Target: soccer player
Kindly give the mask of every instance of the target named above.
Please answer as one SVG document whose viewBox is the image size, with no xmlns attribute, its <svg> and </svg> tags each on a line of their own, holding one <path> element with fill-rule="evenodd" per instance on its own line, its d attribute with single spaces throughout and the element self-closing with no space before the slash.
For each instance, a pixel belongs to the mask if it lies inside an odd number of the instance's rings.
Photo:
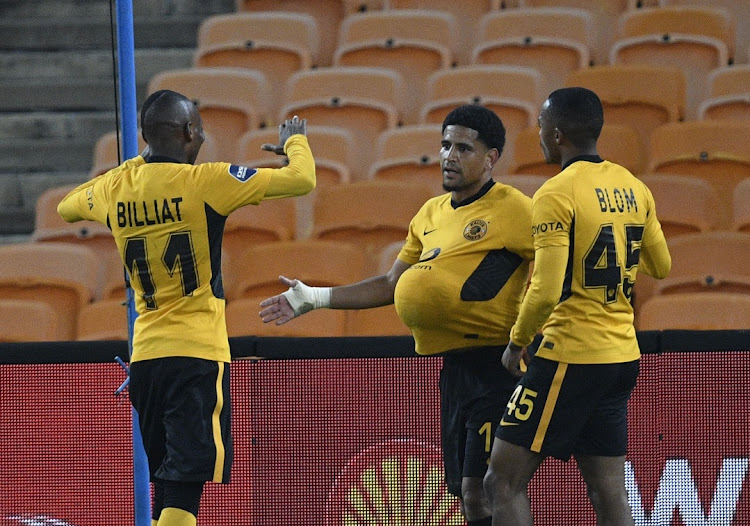
<svg viewBox="0 0 750 526">
<path fill-rule="evenodd" d="M 496 399 L 508 399 L 516 382 L 515 378 L 501 366 L 501 357 L 527 284 L 529 262 L 533 256 L 530 199 L 515 188 L 493 181 L 492 171 L 502 152 L 505 141 L 505 129 L 498 116 L 484 107 L 469 105 L 456 108 L 445 118 L 440 152 L 443 186 L 448 193 L 428 201 L 411 221 L 406 242 L 388 273 L 348 285 L 330 288 L 310 287 L 295 279 L 280 278 L 290 289 L 261 303 L 263 321 L 281 324 L 315 308 L 362 309 L 394 303 L 400 317 L 413 333 L 418 354 L 444 356 L 440 380 L 442 445 L 448 491 L 461 498 L 463 512 L 470 526 L 490 525 L 492 519 L 482 483 L 487 466 L 492 436 L 503 414 Z"/>
<path fill-rule="evenodd" d="M 279 145 L 263 145 L 263 149 L 289 155 L 289 166 L 279 169 L 257 169 L 225 163 L 193 164 L 204 140 L 202 121 L 195 104 L 179 93 L 162 89 L 146 99 L 141 112 L 142 134 L 148 146 L 144 155 L 135 158 L 71 191 L 57 207 L 65 221 L 93 220 L 109 225 L 130 278 L 136 297 L 137 318 L 135 322 L 130 370 L 130 397 L 138 416 L 154 489 L 153 523 L 162 526 L 195 526 L 205 481 L 228 483 L 233 454 L 230 426 L 229 370 L 230 354 L 225 323 L 225 304 L 221 273 L 221 244 L 223 228 L 227 215 L 237 208 L 269 199 L 307 194 L 315 187 L 315 165 L 306 137 L 306 121 L 294 117 L 279 126 Z"/>
<path fill-rule="evenodd" d="M 649 189 L 624 168 L 599 157 L 596 144 L 603 124 L 603 109 L 597 94 L 582 88 L 566 88 L 552 92 L 542 106 L 539 117 L 541 147 L 548 163 L 559 163 L 563 170 L 544 184 L 534 195 L 532 208 L 535 263 L 530 287 L 525 297 L 502 360 L 507 369 L 519 377 L 522 352 L 543 324 L 543 340 L 508 402 L 494 442 L 485 487 L 492 504 L 493 522 L 496 526 L 533 525 L 526 487 L 546 456 L 567 460 L 574 454 L 600 526 L 633 526 L 625 485 L 624 464 L 627 442 L 627 404 L 638 375 L 640 353 L 633 324 L 632 293 L 638 269 L 655 278 L 665 278 L 671 268 L 671 260 Z"/>
</svg>

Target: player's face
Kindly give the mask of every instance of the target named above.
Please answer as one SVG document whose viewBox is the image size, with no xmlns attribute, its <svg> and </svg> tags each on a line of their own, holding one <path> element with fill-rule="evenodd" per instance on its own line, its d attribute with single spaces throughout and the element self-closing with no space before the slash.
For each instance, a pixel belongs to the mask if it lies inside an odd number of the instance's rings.
<svg viewBox="0 0 750 526">
<path fill-rule="evenodd" d="M 556 141 L 556 131 L 549 118 L 549 100 L 546 100 L 542 107 L 538 118 L 539 128 L 540 144 L 547 164 L 560 164 L 560 154 L 558 145 Z"/>
<path fill-rule="evenodd" d="M 478 131 L 463 126 L 449 125 L 445 129 L 441 146 L 440 155 L 444 190 L 464 194 L 467 198 L 477 192 L 489 178 L 491 165 L 488 147 L 478 140 Z M 458 199 L 463 199 L 463 195 L 456 195 Z"/>
</svg>

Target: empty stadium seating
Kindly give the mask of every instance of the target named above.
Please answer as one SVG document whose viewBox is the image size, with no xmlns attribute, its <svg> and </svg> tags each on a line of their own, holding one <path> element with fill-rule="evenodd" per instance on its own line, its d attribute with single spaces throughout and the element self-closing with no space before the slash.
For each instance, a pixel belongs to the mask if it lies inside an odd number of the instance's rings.
<svg viewBox="0 0 750 526">
<path fill-rule="evenodd" d="M 76 339 L 80 341 L 103 340 L 119 340 L 123 341 L 128 339 L 128 320 L 126 304 L 121 299 L 97 301 L 86 305 L 78 312 Z"/>
<path fill-rule="evenodd" d="M 315 20 L 310 14 L 274 11 L 270 12 L 245 12 L 208 17 L 200 25 L 194 64 L 200 67 L 235 67 L 252 69 L 263 73 L 268 83 L 268 117 L 276 117 L 281 104 L 283 87 L 291 73 L 311 68 L 319 49 L 319 31 Z"/>
<path fill-rule="evenodd" d="M 424 124 L 407 126 L 384 131 L 380 136 L 378 142 L 375 161 L 370 167 L 368 179 L 385 181 L 422 182 L 429 185 L 436 194 L 442 192 L 442 180 L 439 153 L 442 137 L 441 124 Z"/>
<path fill-rule="evenodd" d="M 261 310 L 260 303 L 267 296 L 256 296 L 245 298 L 237 299 L 228 303 L 226 309 L 227 332 L 230 337 L 247 336 L 280 337 L 341 337 L 347 335 L 347 311 L 341 310 L 323 309 L 315 310 L 281 325 L 277 325 L 273 322 L 264 323 L 258 315 Z"/>
<path fill-rule="evenodd" d="M 59 339 L 58 328 L 58 316 L 54 308 L 46 302 L 29 299 L 0 299 L 0 342 L 54 341 Z"/>
<path fill-rule="evenodd" d="M 735 186 L 741 181 L 750 176 L 750 123 L 738 121 L 711 121 L 707 120 L 670 123 L 656 128 L 652 134 L 649 171 L 690 175 L 703 178 L 716 190 L 720 199 L 721 221 L 722 228 L 729 228 L 731 217 L 731 205 Z"/>
<path fill-rule="evenodd" d="M 716 293 L 688 293 L 654 297 L 645 303 L 638 316 L 638 330 L 746 330 L 750 325 L 750 294 Z"/>
<path fill-rule="evenodd" d="M 544 83 L 540 88 L 545 96 L 558 88 L 562 87 L 562 81 L 572 72 L 589 66 L 591 59 L 591 51 L 593 44 L 593 18 L 589 12 L 583 9 L 569 8 L 531 8 L 494 11 L 483 16 L 480 21 L 476 42 L 472 51 L 471 62 L 477 64 L 499 64 L 532 67 L 543 75 Z"/>
<path fill-rule="evenodd" d="M 750 64 L 736 64 L 715 69 L 708 76 L 709 91 L 707 97 L 701 103 L 698 109 L 698 119 L 722 120 L 726 119 L 750 122 Z"/>
<path fill-rule="evenodd" d="M 78 311 L 87 303 L 95 299 L 100 286 L 100 262 L 95 252 L 87 247 L 62 243 L 21 243 L 0 247 L 0 299 L 9 299 L 41 301 L 49 305 L 58 315 L 56 340 L 73 340 L 75 336 Z"/>
<path fill-rule="evenodd" d="M 341 66 L 381 67 L 396 71 L 403 78 L 406 97 L 403 108 L 403 119 L 405 123 L 417 123 L 420 104 L 425 95 L 426 80 L 429 75 L 437 71 L 449 68 L 453 64 L 456 33 L 456 22 L 451 14 L 435 10 L 394 10 L 369 12 L 347 17 L 342 23 L 338 45 L 334 58 L 334 65 Z"/>
</svg>

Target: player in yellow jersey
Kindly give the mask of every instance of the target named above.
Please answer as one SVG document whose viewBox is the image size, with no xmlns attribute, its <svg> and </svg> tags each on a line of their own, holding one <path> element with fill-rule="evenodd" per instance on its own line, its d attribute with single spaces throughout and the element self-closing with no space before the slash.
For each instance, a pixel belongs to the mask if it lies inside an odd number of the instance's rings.
<svg viewBox="0 0 750 526">
<path fill-rule="evenodd" d="M 534 195 L 532 208 L 535 261 L 532 280 L 502 359 L 505 366 L 518 377 L 522 350 L 542 327 L 543 341 L 507 404 L 493 447 L 485 484 L 492 505 L 494 525 L 529 526 L 533 523 L 526 487 L 546 456 L 567 460 L 574 454 L 600 526 L 633 526 L 625 485 L 624 464 L 627 445 L 627 404 L 638 375 L 640 353 L 633 324 L 632 293 L 638 270 L 656 278 L 665 278 L 672 264 L 650 190 L 623 167 L 599 158 L 596 145 L 603 123 L 603 110 L 597 94 L 582 88 L 566 88 L 550 93 L 539 114 L 541 147 L 548 163 L 559 163 L 563 170 L 544 184 Z"/>
<path fill-rule="evenodd" d="M 240 207 L 269 199 L 308 194 L 315 186 L 315 165 L 306 137 L 306 121 L 294 118 L 279 126 L 279 145 L 263 145 L 264 149 L 289 156 L 289 166 L 279 169 L 256 169 L 224 163 L 193 164 L 204 140 L 202 121 L 195 104 L 179 93 L 163 90 L 152 94 L 144 103 L 141 113 L 143 136 L 148 145 L 145 157 L 139 156 L 71 191 L 57 207 L 65 221 L 94 220 L 110 227 L 135 292 L 138 317 L 135 322 L 130 372 L 130 398 L 137 412 L 154 488 L 153 523 L 162 526 L 195 526 L 205 481 L 227 483 L 233 454 L 230 427 L 229 371 L 230 354 L 225 323 L 225 304 L 221 273 L 221 240 L 227 214 Z"/>
<path fill-rule="evenodd" d="M 470 526 L 489 526 L 491 522 L 489 505 L 482 486 L 493 435 L 503 413 L 496 400 L 509 397 L 516 382 L 515 378 L 502 367 L 501 358 L 526 287 L 530 260 L 533 256 L 531 229 L 531 200 L 513 187 L 493 181 L 492 171 L 502 152 L 505 140 L 505 130 L 498 116 L 486 108 L 471 105 L 458 108 L 445 117 L 440 155 L 444 188 L 448 193 L 428 201 L 411 221 L 406 242 L 388 273 L 353 284 L 331 288 L 309 287 L 296 280 L 280 278 L 291 289 L 261 303 L 263 321 L 281 324 L 314 308 L 363 309 L 394 303 L 400 317 L 412 331 L 419 355 L 443 355 L 443 368 L 440 375 L 442 445 L 448 490 L 461 499 L 463 512 Z"/>
</svg>

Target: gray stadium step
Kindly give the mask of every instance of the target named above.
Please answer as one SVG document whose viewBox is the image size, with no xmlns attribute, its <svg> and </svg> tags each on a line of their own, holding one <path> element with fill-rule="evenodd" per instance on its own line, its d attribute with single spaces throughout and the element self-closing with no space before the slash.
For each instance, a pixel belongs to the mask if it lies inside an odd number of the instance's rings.
<svg viewBox="0 0 750 526">
<path fill-rule="evenodd" d="M 84 50 L 82 51 L 0 51 L 0 79 L 6 80 L 19 79 L 56 79 L 60 78 L 75 79 L 89 78 L 101 80 L 108 79 L 112 82 L 113 68 L 112 56 L 110 50 Z M 169 69 L 188 68 L 192 65 L 194 53 L 192 48 L 144 48 L 135 50 L 136 81 L 143 83 L 158 73 Z"/>
<path fill-rule="evenodd" d="M 104 134 L 116 129 L 115 111 L 59 112 L 51 112 L 16 112 L 0 113 L 0 140 L 15 139 L 40 139 L 77 140 L 93 143 Z"/>
<path fill-rule="evenodd" d="M 95 18 L 44 18 L 20 19 L 3 17 L 0 21 L 0 50 L 68 50 L 111 49 L 113 37 L 109 19 Z M 134 39 L 136 48 L 195 48 L 197 40 L 197 30 L 203 17 L 196 16 L 178 17 L 155 17 L 151 19 L 134 19 Z"/>
<path fill-rule="evenodd" d="M 92 17 L 109 18 L 110 2 L 101 0 L 3 0 L 0 4 L 0 17 L 4 18 L 17 17 L 71 17 L 75 18 Z M 215 13 L 228 12 L 235 10 L 234 0 L 133 0 L 132 4 L 134 16 L 169 16 L 182 15 L 205 16 Z"/>
<path fill-rule="evenodd" d="M 10 139 L 0 142 L 0 174 L 17 172 L 72 171 L 88 172 L 91 166 L 92 152 L 92 145 L 91 141 L 48 139 Z"/>
<path fill-rule="evenodd" d="M 0 112 L 41 111 L 113 111 L 115 107 L 115 97 L 116 89 L 111 78 L 93 79 L 56 79 L 18 79 L 0 80 L 0 93 L 5 94 L 0 100 Z M 136 84 L 136 95 L 139 101 L 143 100 L 146 88 L 146 82 Z"/>
</svg>

